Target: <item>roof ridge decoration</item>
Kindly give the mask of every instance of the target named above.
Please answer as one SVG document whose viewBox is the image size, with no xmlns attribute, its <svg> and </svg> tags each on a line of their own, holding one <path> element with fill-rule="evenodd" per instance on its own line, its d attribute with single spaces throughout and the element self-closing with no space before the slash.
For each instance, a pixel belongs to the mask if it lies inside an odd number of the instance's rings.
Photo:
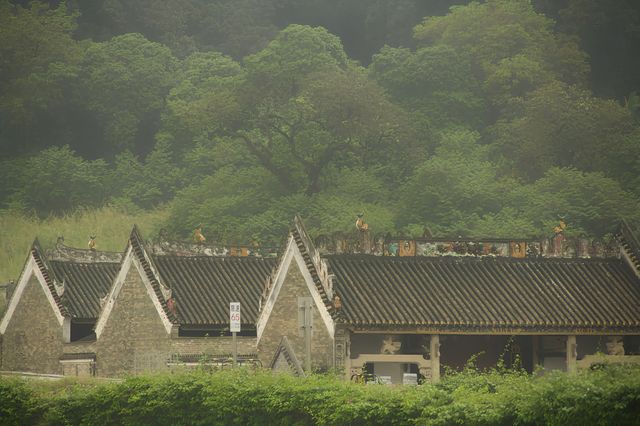
<svg viewBox="0 0 640 426">
<path fill-rule="evenodd" d="M 216 246 L 211 244 L 201 243 L 191 243 L 180 241 L 176 241 L 162 240 L 156 241 L 150 240 L 147 245 L 148 250 L 153 256 L 171 255 L 187 257 L 205 256 L 212 257 L 248 257 L 271 258 L 277 257 L 281 247 L 273 246 L 258 246 L 250 244 L 232 244 L 225 246 Z"/>
<path fill-rule="evenodd" d="M 99 251 L 88 249 L 82 249 L 68 246 L 64 244 L 64 237 L 59 237 L 54 248 L 45 252 L 48 260 L 65 261 L 71 261 L 79 263 L 93 263 L 97 262 L 112 263 L 120 263 L 124 254 L 120 252 Z"/>
<path fill-rule="evenodd" d="M 62 301 L 56 289 L 56 280 L 43 255 L 41 247 L 37 237 L 32 244 L 28 254 L 25 260 L 25 265 L 21 273 L 18 283 L 13 292 L 6 311 L 0 322 L 0 334 L 4 334 L 13 314 L 30 279 L 34 275 L 40 284 L 49 302 L 60 325 L 62 326 L 66 318 L 70 317 L 69 313 Z"/>
<path fill-rule="evenodd" d="M 469 238 L 458 236 L 453 236 L 448 238 L 438 237 L 406 237 L 386 235 L 377 235 L 372 238 L 369 248 L 363 248 L 362 236 L 356 237 L 352 234 L 338 232 L 331 235 L 320 235 L 315 239 L 316 249 L 321 255 L 344 254 L 370 254 L 376 256 L 421 257 L 501 257 L 524 258 L 605 258 L 619 257 L 619 248 L 616 241 L 582 237 L 563 237 L 560 241 L 554 238 L 544 237 L 535 239 L 529 238 Z"/>
</svg>

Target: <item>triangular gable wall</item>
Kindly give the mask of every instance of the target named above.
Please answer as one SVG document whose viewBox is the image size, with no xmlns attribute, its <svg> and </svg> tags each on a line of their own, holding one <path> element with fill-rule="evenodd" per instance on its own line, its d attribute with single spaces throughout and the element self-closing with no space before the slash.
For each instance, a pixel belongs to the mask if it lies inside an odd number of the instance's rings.
<svg viewBox="0 0 640 426">
<path fill-rule="evenodd" d="M 305 374 L 301 364 L 297 358 L 288 340 L 287 336 L 283 336 L 281 341 L 269 366 L 270 369 L 277 370 L 279 365 L 283 363 L 296 375 L 301 376 L 305 376 Z"/>
<path fill-rule="evenodd" d="M 110 316 L 123 285 L 132 266 L 135 267 L 147 291 L 148 296 L 153 303 L 165 329 L 167 334 L 171 333 L 172 327 L 176 320 L 175 316 L 167 307 L 166 301 L 170 296 L 170 290 L 161 284 L 158 273 L 144 248 L 143 241 L 136 226 L 134 226 L 130 236 L 120 268 L 98 318 L 95 328 L 96 338 L 99 339 Z M 164 293 L 168 293 L 165 297 Z"/>
<path fill-rule="evenodd" d="M 19 303 L 23 293 L 31 277 L 35 276 L 47 298 L 58 322 L 62 326 L 64 323 L 65 318 L 69 316 L 67 310 L 62 304 L 58 295 L 55 289 L 55 284 L 53 279 L 50 275 L 37 239 L 36 239 L 33 244 L 27 258 L 17 286 L 14 291 L 11 298 L 6 312 L 0 323 L 0 334 L 4 334 Z"/>
<path fill-rule="evenodd" d="M 295 264 L 300 270 L 317 309 L 325 325 L 330 336 L 333 337 L 335 328 L 333 319 L 326 305 L 326 301 L 320 293 L 306 263 L 304 258 L 295 240 L 294 235 L 290 235 L 285 252 L 277 269 L 266 296 L 265 301 L 262 305 L 260 314 L 256 325 L 257 331 L 257 342 L 259 342 L 271 315 L 292 262 L 295 260 Z"/>
</svg>

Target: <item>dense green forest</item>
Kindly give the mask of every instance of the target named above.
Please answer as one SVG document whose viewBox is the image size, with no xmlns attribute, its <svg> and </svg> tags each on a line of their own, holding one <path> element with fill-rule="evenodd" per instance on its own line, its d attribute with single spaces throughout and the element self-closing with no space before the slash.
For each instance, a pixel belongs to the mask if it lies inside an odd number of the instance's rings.
<svg viewBox="0 0 640 426">
<path fill-rule="evenodd" d="M 296 212 L 302 214 L 313 234 L 352 230 L 357 213 L 363 212 L 374 233 L 531 237 L 550 234 L 559 217 L 564 217 L 570 234 L 603 235 L 614 231 L 620 218 L 640 223 L 640 54 L 640 3 L 633 0 L 488 0 L 482 3 L 457 0 L 295 0 L 120 0 L 31 2 L 0 0 L 0 214 L 20 214 L 42 218 L 109 206 L 131 215 L 160 209 L 164 212 L 162 226 L 172 238 L 188 238 L 199 223 L 210 242 L 280 242 Z"/>
</svg>

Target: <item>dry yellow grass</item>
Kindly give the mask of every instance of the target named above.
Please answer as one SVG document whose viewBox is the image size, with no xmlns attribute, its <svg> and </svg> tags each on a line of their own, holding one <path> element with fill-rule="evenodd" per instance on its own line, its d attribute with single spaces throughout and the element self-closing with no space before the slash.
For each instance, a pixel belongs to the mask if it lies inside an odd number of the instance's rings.
<svg viewBox="0 0 640 426">
<path fill-rule="evenodd" d="M 138 225 L 145 237 L 156 233 L 168 214 L 167 209 L 161 209 L 135 214 L 130 214 L 113 207 L 106 207 L 98 209 L 81 210 L 63 217 L 52 217 L 44 219 L 31 218 L 11 211 L 0 211 L 0 283 L 17 280 L 33 240 L 37 237 L 44 248 L 53 248 L 58 236 L 64 236 L 66 245 L 86 249 L 89 235 L 97 235 L 97 249 L 108 251 L 122 251 L 125 247 L 128 236 L 134 224 Z"/>
</svg>

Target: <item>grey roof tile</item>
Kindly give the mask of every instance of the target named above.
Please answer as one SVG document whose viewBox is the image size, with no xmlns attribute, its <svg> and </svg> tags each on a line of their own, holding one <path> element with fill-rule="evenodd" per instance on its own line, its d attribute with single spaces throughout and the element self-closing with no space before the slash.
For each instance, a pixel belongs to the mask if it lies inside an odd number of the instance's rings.
<svg viewBox="0 0 640 426">
<path fill-rule="evenodd" d="M 56 277 L 57 281 L 64 284 L 64 293 L 62 299 L 72 318 L 96 319 L 101 311 L 100 300 L 106 296 L 120 268 L 120 263 L 81 263 L 65 261 L 49 261 L 48 263 Z"/>
<path fill-rule="evenodd" d="M 154 264 L 165 283 L 172 288 L 172 296 L 176 300 L 179 323 L 185 325 L 224 325 L 229 323 L 229 302 L 241 302 L 242 323 L 254 327 L 258 316 L 258 304 L 265 281 L 276 264 L 276 259 L 270 258 L 246 257 L 178 256 L 164 256 L 153 256 Z"/>
<path fill-rule="evenodd" d="M 640 280 L 623 261 L 616 259 L 541 259 L 398 257 L 380 257 L 364 255 L 336 255 L 327 257 L 331 273 L 335 274 L 334 289 L 342 298 L 342 313 L 345 323 L 366 326 L 413 326 L 490 329 L 507 328 L 527 328 L 567 330 L 572 328 L 613 329 L 622 328 L 640 330 Z"/>
</svg>

